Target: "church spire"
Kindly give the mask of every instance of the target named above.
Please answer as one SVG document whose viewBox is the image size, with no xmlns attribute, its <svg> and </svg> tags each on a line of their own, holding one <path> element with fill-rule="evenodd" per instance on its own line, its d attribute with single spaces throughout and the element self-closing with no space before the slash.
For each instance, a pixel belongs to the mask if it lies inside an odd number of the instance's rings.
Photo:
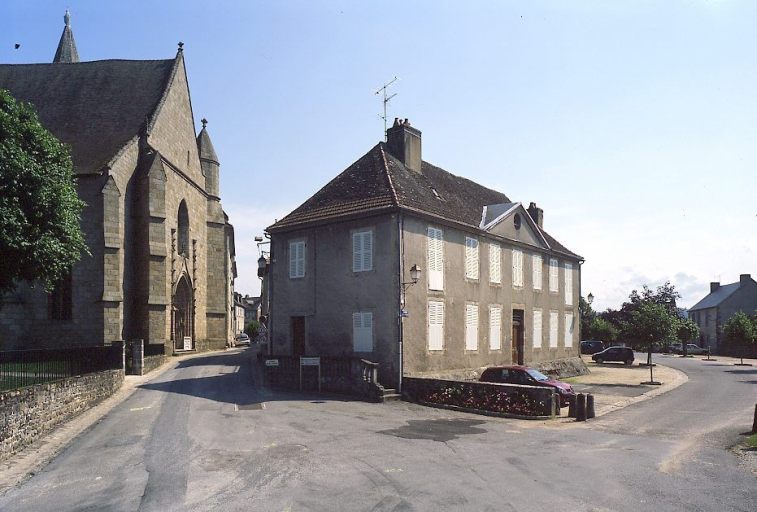
<svg viewBox="0 0 757 512">
<path fill-rule="evenodd" d="M 53 62 L 54 63 L 75 63 L 79 62 L 79 58 L 73 34 L 70 25 L 70 14 L 68 10 L 66 10 L 64 17 L 65 24 Z"/>
</svg>

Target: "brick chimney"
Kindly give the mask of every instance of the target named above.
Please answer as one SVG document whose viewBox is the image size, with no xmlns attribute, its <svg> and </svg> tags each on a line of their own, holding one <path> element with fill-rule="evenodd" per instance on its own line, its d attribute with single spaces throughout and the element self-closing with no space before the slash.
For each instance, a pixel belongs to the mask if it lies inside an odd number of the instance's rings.
<svg viewBox="0 0 757 512">
<path fill-rule="evenodd" d="M 741 274 L 740 277 L 740 286 L 746 285 L 751 279 L 751 275 L 749 274 Z"/>
<path fill-rule="evenodd" d="M 712 293 L 716 291 L 720 287 L 720 283 L 718 282 L 711 282 L 710 285 L 710 293 Z"/>
<path fill-rule="evenodd" d="M 387 130 L 387 147 L 390 153 L 404 164 L 409 169 L 417 172 L 421 172 L 421 131 L 411 126 L 408 119 L 403 119 L 395 118 L 393 126 Z"/>
<path fill-rule="evenodd" d="M 543 228 L 543 210 L 540 208 L 538 208 L 535 202 L 531 202 L 527 210 L 529 214 L 534 221 L 539 227 L 539 228 Z"/>
</svg>

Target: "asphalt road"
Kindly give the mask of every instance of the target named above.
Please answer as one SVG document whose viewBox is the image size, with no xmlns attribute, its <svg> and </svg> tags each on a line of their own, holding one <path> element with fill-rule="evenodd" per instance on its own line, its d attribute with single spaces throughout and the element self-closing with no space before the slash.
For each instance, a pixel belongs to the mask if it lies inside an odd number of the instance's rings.
<svg viewBox="0 0 757 512">
<path fill-rule="evenodd" d="M 117 511 L 222 510 L 288 511 L 434 511 L 439 510 L 514 511 L 518 510 L 611 511 L 757 511 L 757 480 L 728 449 L 750 425 L 757 396 L 757 369 L 662 356 L 661 361 L 687 372 L 690 382 L 668 393 L 583 424 L 550 423 L 492 418 L 427 408 L 402 402 L 371 404 L 332 397 L 274 393 L 255 384 L 250 348 L 185 360 L 145 385 L 80 436 L 40 473 L 0 497 L 0 511 L 112 510 Z"/>
</svg>

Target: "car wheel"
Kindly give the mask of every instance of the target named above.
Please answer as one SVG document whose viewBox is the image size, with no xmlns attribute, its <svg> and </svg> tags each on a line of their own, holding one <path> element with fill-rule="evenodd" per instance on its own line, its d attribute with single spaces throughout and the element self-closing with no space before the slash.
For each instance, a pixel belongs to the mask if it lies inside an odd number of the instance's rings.
<svg viewBox="0 0 757 512">
<path fill-rule="evenodd" d="M 597 359 L 595 360 L 597 364 L 602 364 L 604 362 L 602 358 L 601 357 L 597 357 L 599 358 L 595 358 Z"/>
<path fill-rule="evenodd" d="M 633 359 L 629 359 L 629 360 L 624 361 L 625 365 L 630 366 L 632 365 L 634 361 Z"/>
</svg>

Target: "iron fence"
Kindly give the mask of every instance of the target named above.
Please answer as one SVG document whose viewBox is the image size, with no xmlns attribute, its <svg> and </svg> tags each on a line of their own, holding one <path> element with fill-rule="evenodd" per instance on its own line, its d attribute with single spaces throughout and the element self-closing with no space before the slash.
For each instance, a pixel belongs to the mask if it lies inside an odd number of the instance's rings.
<svg viewBox="0 0 757 512">
<path fill-rule="evenodd" d="M 86 347 L 44 350 L 29 350 L 7 351 L 0 352 L 0 391 L 17 389 L 38 384 L 86 374 L 110 370 L 122 369 L 122 350 L 119 345 L 108 346 Z"/>
</svg>

